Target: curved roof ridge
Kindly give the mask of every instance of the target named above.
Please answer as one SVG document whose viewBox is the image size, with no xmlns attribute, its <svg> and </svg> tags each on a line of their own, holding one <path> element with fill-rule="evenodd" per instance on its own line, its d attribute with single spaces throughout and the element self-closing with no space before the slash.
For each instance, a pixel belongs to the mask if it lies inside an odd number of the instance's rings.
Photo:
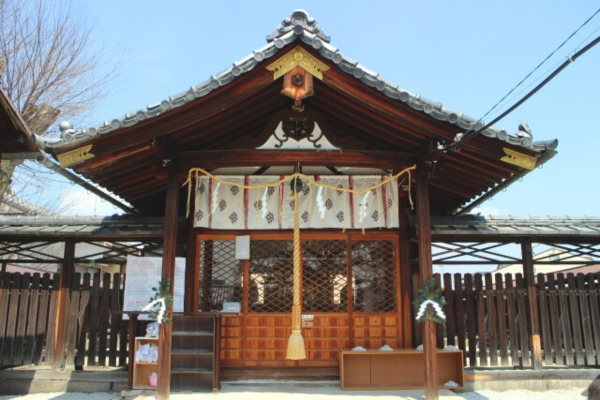
<svg viewBox="0 0 600 400">
<path fill-rule="evenodd" d="M 70 130 L 62 134 L 60 140 L 35 137 L 35 144 L 42 149 L 52 149 L 93 138 L 98 135 L 104 135 L 116 130 L 129 127 L 147 119 L 156 117 L 207 95 L 213 91 L 232 82 L 239 76 L 252 70 L 263 61 L 272 57 L 284 48 L 299 39 L 309 45 L 325 58 L 331 61 L 343 71 L 367 85 L 376 89 L 388 97 L 399 101 L 438 120 L 450 123 L 464 130 L 482 128 L 485 123 L 446 107 L 439 103 L 424 98 L 384 79 L 374 72 L 346 56 L 329 43 L 330 39 L 322 30 L 315 20 L 305 10 L 295 10 L 289 18 L 284 19 L 278 28 L 272 34 L 267 36 L 267 44 L 201 83 L 190 87 L 190 89 L 136 111 L 127 113 L 123 116 L 92 127 L 79 130 Z M 530 135 L 517 136 L 517 134 L 509 134 L 506 130 L 494 127 L 490 127 L 481 133 L 484 136 L 500 140 L 515 146 L 520 146 L 538 152 L 555 149 L 558 144 L 558 139 L 533 142 Z"/>
</svg>

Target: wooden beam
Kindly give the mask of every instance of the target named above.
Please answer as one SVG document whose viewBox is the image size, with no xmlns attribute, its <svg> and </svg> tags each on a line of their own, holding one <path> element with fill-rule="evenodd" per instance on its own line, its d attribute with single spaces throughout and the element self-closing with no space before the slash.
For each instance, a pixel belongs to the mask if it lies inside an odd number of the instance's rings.
<svg viewBox="0 0 600 400">
<path fill-rule="evenodd" d="M 412 332 L 413 323 L 412 312 L 412 302 L 413 298 L 412 294 L 410 258 L 410 241 L 409 236 L 410 224 L 408 218 L 408 193 L 404 191 L 400 191 L 399 200 L 399 241 L 400 277 L 400 294 L 399 298 L 401 314 L 402 324 L 401 340 L 404 348 L 409 348 L 414 347 Z"/>
<path fill-rule="evenodd" d="M 341 172 L 334 167 L 327 167 L 327 169 L 333 173 L 333 174 L 338 175 L 344 175 Z"/>
<path fill-rule="evenodd" d="M 270 167 L 266 166 L 262 166 L 251 175 L 261 175 L 265 173 Z"/>
<path fill-rule="evenodd" d="M 521 246 L 523 265 L 523 275 L 527 286 L 528 296 L 528 314 L 531 325 L 532 360 L 532 365 L 534 370 L 542 370 L 541 344 L 537 300 L 537 294 L 535 286 L 532 244 L 531 239 L 526 239 L 521 242 Z"/>
<path fill-rule="evenodd" d="M 75 243 L 73 239 L 67 239 L 65 242 L 63 263 L 60 266 L 60 271 L 56 320 L 54 347 L 54 357 L 50 364 L 53 371 L 65 369 L 65 348 L 67 321 L 67 317 L 69 302 L 69 289 L 71 285 L 74 269 L 75 247 Z"/>
<path fill-rule="evenodd" d="M 170 279 L 171 283 L 170 287 L 172 296 L 173 295 L 177 234 L 178 205 L 179 201 L 180 185 L 179 177 L 176 174 L 169 177 L 167 188 L 167 198 L 165 212 L 163 251 L 162 278 Z M 157 398 L 159 400 L 170 399 L 170 394 L 171 372 L 172 324 L 160 324 L 160 335 L 158 365 L 158 375 Z M 172 314 L 173 309 L 171 304 L 169 312 Z"/>
<path fill-rule="evenodd" d="M 432 269 L 431 232 L 431 220 L 430 216 L 428 184 L 425 171 L 418 171 L 416 182 L 417 222 L 419 250 L 419 268 L 421 281 L 421 285 L 424 280 L 431 278 L 433 274 Z M 425 393 L 428 400 L 439 398 L 438 366 L 436 346 L 436 335 L 435 322 L 428 318 L 423 324 L 423 343 L 425 359 L 425 365 L 424 369 L 425 379 Z"/>
<path fill-rule="evenodd" d="M 296 166 L 299 161 L 304 167 L 309 166 L 340 167 L 338 166 L 389 169 L 401 166 L 407 167 L 413 163 L 413 154 L 406 153 L 379 151 L 330 151 L 276 150 L 220 150 L 218 151 L 197 151 L 181 153 L 182 159 L 178 171 L 181 176 L 186 176 L 190 168 L 199 167 L 205 169 L 213 169 L 229 167 L 274 166 Z"/>
<path fill-rule="evenodd" d="M 145 145 L 138 147 L 131 147 L 115 150 L 101 155 L 97 155 L 93 158 L 82 162 L 73 168 L 78 172 L 86 170 L 94 170 L 109 164 L 114 164 L 122 160 L 129 160 L 131 157 L 149 152 L 151 146 Z"/>
</svg>

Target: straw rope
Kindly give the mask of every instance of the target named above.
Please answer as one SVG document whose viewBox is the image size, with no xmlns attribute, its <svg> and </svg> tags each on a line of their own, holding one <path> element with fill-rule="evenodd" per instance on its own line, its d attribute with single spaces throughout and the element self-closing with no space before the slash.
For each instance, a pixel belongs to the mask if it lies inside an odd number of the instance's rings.
<svg viewBox="0 0 600 400">
<path fill-rule="evenodd" d="M 301 264 L 300 255 L 300 237 L 299 214 L 299 198 L 298 193 L 295 193 L 294 221 L 293 244 L 294 245 L 293 252 L 293 280 L 294 286 L 293 301 L 293 305 L 300 306 L 300 262 Z M 300 327 L 293 327 L 293 329 L 300 329 Z"/>
<path fill-rule="evenodd" d="M 292 331 L 289 339 L 286 358 L 293 360 L 301 360 L 306 358 L 304 342 L 301 331 L 301 317 L 300 294 L 301 267 L 300 236 L 299 211 L 299 196 L 297 192 L 294 192 L 295 203 L 294 208 L 293 259 L 293 296 L 292 319 Z"/>
<path fill-rule="evenodd" d="M 297 172 L 283 178 L 275 182 L 256 185 L 247 185 L 225 180 L 201 168 L 193 168 L 189 170 L 188 178 L 181 186 L 191 185 L 195 175 L 198 180 L 198 174 L 206 175 L 216 182 L 226 185 L 235 186 L 241 189 L 259 189 L 271 187 L 275 187 L 296 178 L 303 178 L 312 185 L 325 188 L 348 193 L 362 194 L 373 189 L 376 189 L 396 179 L 404 174 L 408 174 L 409 198 L 411 209 L 414 207 L 411 195 L 410 197 L 411 179 L 411 171 L 416 170 L 416 165 L 404 169 L 395 175 L 391 176 L 372 186 L 365 188 L 359 190 L 333 186 L 315 180 L 313 177 Z M 190 196 L 188 196 L 187 212 L 186 217 L 189 216 L 189 208 Z"/>
</svg>

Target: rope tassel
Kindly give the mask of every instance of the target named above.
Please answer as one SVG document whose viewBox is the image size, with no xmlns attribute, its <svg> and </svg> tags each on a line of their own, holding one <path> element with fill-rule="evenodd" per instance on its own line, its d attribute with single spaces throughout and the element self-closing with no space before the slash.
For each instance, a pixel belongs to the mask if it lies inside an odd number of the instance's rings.
<svg viewBox="0 0 600 400">
<path fill-rule="evenodd" d="M 294 246 L 293 251 L 293 296 L 292 319 L 292 329 L 288 344 L 286 358 L 292 360 L 301 360 L 306 359 L 306 355 L 304 342 L 301 331 L 301 318 L 300 295 L 300 281 L 301 275 L 300 256 L 300 238 L 299 215 L 299 197 L 296 191 L 294 195 L 295 200 L 294 209 L 294 233 L 293 242 Z"/>
</svg>

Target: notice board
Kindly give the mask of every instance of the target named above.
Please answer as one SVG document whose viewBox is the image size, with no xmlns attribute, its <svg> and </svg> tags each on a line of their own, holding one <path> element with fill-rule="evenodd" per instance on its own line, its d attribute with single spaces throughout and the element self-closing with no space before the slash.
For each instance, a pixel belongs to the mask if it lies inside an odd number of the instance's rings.
<svg viewBox="0 0 600 400">
<path fill-rule="evenodd" d="M 126 279 L 125 283 L 123 311 L 141 311 L 143 307 L 147 305 L 155 294 L 152 288 L 158 286 L 161 279 L 162 265 L 162 257 L 143 257 L 127 256 L 127 262 Z M 184 308 L 185 268 L 185 258 L 175 258 L 175 267 L 174 282 L 171 283 L 174 289 L 173 304 L 173 312 L 183 312 Z M 147 314 L 141 314 L 138 319 L 143 320 L 149 320 L 150 318 Z M 129 318 L 125 313 L 124 318 Z"/>
</svg>

